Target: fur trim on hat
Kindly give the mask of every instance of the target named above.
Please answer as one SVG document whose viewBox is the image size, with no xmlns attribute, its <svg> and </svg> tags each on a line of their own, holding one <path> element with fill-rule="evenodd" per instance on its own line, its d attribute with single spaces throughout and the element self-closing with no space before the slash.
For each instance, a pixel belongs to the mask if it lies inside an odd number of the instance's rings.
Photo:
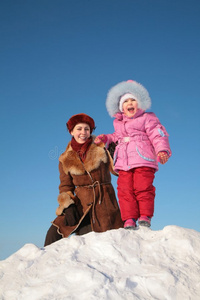
<svg viewBox="0 0 200 300">
<path fill-rule="evenodd" d="M 150 108 L 151 106 L 151 99 L 147 90 L 139 83 L 135 81 L 129 80 L 128 81 L 124 81 L 119 83 L 110 89 L 107 96 L 106 103 L 106 107 L 109 114 L 112 118 L 117 112 L 120 112 L 119 103 L 120 99 L 124 94 L 129 93 L 133 94 L 136 99 L 138 103 L 138 108 L 144 110 L 144 111 Z"/>
<path fill-rule="evenodd" d="M 91 134 L 92 132 L 95 128 L 95 123 L 93 119 L 89 116 L 83 113 L 81 113 L 79 114 L 73 115 L 68 121 L 66 124 L 67 127 L 69 132 L 71 133 L 71 132 L 75 126 L 79 123 L 85 123 L 89 125 L 90 126 L 90 130 Z"/>
</svg>

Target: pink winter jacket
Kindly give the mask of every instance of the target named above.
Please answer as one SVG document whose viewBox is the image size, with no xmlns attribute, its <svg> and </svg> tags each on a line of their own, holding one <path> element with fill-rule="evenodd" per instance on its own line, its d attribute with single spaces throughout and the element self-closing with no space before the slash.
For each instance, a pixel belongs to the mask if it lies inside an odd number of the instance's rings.
<svg viewBox="0 0 200 300">
<path fill-rule="evenodd" d="M 122 170 L 126 171 L 137 167 L 141 167 L 145 166 L 154 168 L 158 170 L 157 154 L 161 151 L 167 151 L 171 157 L 171 150 L 169 145 L 168 136 L 169 136 L 165 128 L 161 124 L 159 120 L 154 113 L 147 113 L 144 111 L 139 109 L 134 116 L 130 118 L 125 115 L 121 113 L 114 114 L 115 119 L 113 123 L 115 131 L 113 134 L 107 134 L 107 146 L 112 142 L 118 142 L 114 155 L 114 165 L 115 171 Z"/>
</svg>

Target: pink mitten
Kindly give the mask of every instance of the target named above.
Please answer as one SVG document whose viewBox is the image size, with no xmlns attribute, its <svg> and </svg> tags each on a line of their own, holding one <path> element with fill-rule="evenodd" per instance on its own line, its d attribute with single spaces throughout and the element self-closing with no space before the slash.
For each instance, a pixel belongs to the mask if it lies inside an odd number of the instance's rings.
<svg viewBox="0 0 200 300">
<path fill-rule="evenodd" d="M 102 134 L 100 135 L 99 135 L 95 138 L 94 143 L 96 144 L 100 144 L 102 141 L 105 145 L 107 141 L 107 139 L 106 135 Z"/>
<path fill-rule="evenodd" d="M 166 151 L 162 151 L 158 153 L 157 157 L 157 161 L 161 163 L 162 164 L 164 164 L 168 161 L 169 157 L 168 153 Z"/>
</svg>

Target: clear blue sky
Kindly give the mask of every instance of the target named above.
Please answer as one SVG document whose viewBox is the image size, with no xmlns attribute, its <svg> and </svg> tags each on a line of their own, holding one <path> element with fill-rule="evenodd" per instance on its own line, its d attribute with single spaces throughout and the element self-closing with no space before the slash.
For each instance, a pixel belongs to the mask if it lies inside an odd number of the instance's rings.
<svg viewBox="0 0 200 300">
<path fill-rule="evenodd" d="M 152 99 L 152 108 L 170 135 L 170 142 L 173 154 L 168 163 L 160 168 L 156 176 L 155 184 L 157 191 L 155 203 L 155 215 L 152 221 L 152 230 L 160 230 L 167 225 L 176 225 L 200 231 L 200 161 L 199 157 L 200 147 L 200 139 L 199 135 L 200 123 L 199 111 L 200 105 L 200 0 L 39 0 L 8 0 L 0 2 L 0 94 L 1 108 L 0 113 L 1 137 L 0 156 L 1 160 L 0 177 L 1 186 L 0 193 L 1 208 L 0 213 L 0 259 L 4 259 L 22 247 L 25 243 L 32 243 L 40 247 L 43 245 L 46 232 L 55 216 L 59 183 L 58 158 L 70 139 L 65 126 L 66 121 L 74 114 L 83 112 L 92 116 L 96 123 L 96 134 L 113 132 L 113 120 L 108 114 L 105 107 L 105 101 L 108 90 L 114 85 L 121 81 L 132 79 L 142 83 L 148 90 Z M 116 177 L 112 181 L 116 189 Z"/>
</svg>

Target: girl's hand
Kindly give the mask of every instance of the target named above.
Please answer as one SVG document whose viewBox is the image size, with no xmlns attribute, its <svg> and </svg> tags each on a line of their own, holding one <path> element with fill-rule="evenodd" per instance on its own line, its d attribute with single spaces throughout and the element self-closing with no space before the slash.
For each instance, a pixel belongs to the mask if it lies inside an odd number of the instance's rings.
<svg viewBox="0 0 200 300">
<path fill-rule="evenodd" d="M 168 153 L 165 151 L 161 151 L 163 152 L 159 152 L 157 156 L 157 161 L 161 163 L 162 164 L 164 164 L 168 161 L 169 157 Z"/>
<path fill-rule="evenodd" d="M 99 135 L 95 138 L 94 143 L 96 144 L 100 144 L 102 141 L 105 145 L 107 141 L 107 139 L 106 135 L 102 134 L 100 135 Z"/>
</svg>

